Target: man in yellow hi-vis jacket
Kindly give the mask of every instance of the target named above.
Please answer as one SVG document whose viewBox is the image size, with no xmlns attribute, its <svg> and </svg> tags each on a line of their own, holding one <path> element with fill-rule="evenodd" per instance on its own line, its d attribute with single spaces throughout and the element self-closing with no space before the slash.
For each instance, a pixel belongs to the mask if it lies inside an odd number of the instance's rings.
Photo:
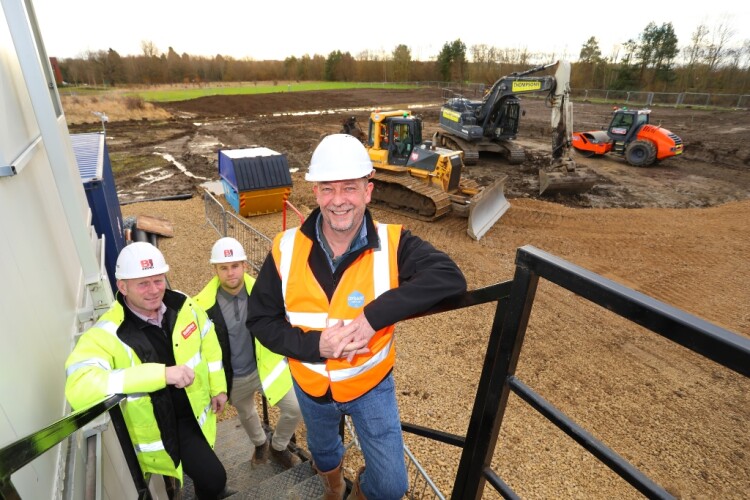
<svg viewBox="0 0 750 500">
<path fill-rule="evenodd" d="M 248 298 L 255 281 L 247 272 L 246 254 L 241 244 L 234 238 L 224 237 L 214 243 L 210 259 L 215 275 L 194 299 L 207 313 L 214 323 L 218 339 L 221 345 L 230 402 L 238 411 L 240 421 L 254 446 L 252 461 L 254 465 L 266 462 L 269 451 L 272 458 L 287 469 L 301 462 L 299 458 L 288 450 L 288 445 L 301 418 L 301 414 L 295 393 L 292 389 L 292 379 L 285 356 L 272 352 L 253 339 L 247 328 Z M 255 393 L 262 391 L 271 405 L 278 406 L 280 413 L 270 446 L 256 409 Z"/>
<path fill-rule="evenodd" d="M 143 474 L 159 474 L 182 481 L 184 472 L 192 478 L 198 499 L 222 498 L 231 492 L 226 489 L 226 471 L 213 450 L 216 434 L 216 414 L 222 412 L 228 398 L 221 349 L 212 323 L 203 310 L 184 294 L 167 289 L 165 273 L 170 269 L 161 252 L 150 243 L 136 242 L 125 247 L 117 258 L 116 273 L 118 291 L 116 301 L 94 326 L 82 335 L 66 362 L 66 396 L 73 409 L 85 407 L 113 394 L 128 394 L 127 403 L 123 404 L 123 413 Z"/>
</svg>

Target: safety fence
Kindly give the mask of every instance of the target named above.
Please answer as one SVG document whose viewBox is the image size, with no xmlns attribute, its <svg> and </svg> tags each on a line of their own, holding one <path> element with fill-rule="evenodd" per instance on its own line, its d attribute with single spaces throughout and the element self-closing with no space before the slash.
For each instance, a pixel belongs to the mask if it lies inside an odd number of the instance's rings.
<svg viewBox="0 0 750 500">
<path fill-rule="evenodd" d="M 570 97 L 575 101 L 591 101 L 623 105 L 652 107 L 650 106 L 660 106 L 741 109 L 750 109 L 750 94 L 697 93 L 693 92 L 656 92 L 602 89 L 580 89 L 572 88 Z M 462 97 L 474 100 L 482 99 L 489 86 L 479 83 L 435 82 L 414 82 L 413 85 L 417 87 L 439 88 L 443 99 Z M 524 98 L 546 97 L 547 92 L 527 93 Z"/>
<path fill-rule="evenodd" d="M 598 89 L 571 89 L 571 97 L 573 101 L 608 103 L 628 106 L 639 106 L 650 107 L 661 106 L 668 107 L 701 108 L 750 109 L 750 94 L 693 93 L 689 92 L 652 92 Z M 443 99 L 462 97 L 475 100 L 483 97 L 487 87 L 482 84 L 465 84 L 445 83 L 441 88 L 441 94 Z M 546 97 L 547 92 L 528 93 L 523 98 Z"/>
<path fill-rule="evenodd" d="M 606 103 L 614 103 L 628 105 L 651 106 L 696 107 L 742 109 L 750 109 L 750 94 L 733 94 L 699 93 L 682 92 L 678 93 L 660 92 L 647 92 L 616 90 L 574 90 L 570 91 L 574 100 L 593 101 L 600 101 Z"/>
<path fill-rule="evenodd" d="M 234 214 L 226 210 L 221 202 L 208 192 L 204 190 L 204 207 L 207 224 L 214 228 L 221 237 L 228 236 L 237 239 L 242 245 L 245 250 L 249 264 L 257 274 L 271 248 L 272 242 L 270 238 L 258 231 Z"/>
</svg>

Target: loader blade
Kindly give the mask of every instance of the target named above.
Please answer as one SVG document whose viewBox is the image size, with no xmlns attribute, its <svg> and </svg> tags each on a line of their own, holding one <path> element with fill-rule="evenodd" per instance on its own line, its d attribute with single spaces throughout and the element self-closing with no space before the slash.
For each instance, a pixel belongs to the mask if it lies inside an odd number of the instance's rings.
<svg viewBox="0 0 750 500">
<path fill-rule="evenodd" d="M 561 170 L 551 171 L 547 171 L 543 169 L 539 169 L 539 179 L 540 195 L 544 193 L 565 192 L 582 192 L 591 189 L 597 181 L 597 176 L 591 171 L 585 168 L 578 167 L 573 171 L 565 171 Z"/>
<path fill-rule="evenodd" d="M 472 198 L 468 222 L 467 232 L 471 238 L 478 240 L 497 222 L 508 209 L 510 205 L 504 194 L 504 186 L 507 176 L 503 176 L 502 178 L 487 186 L 479 193 Z"/>
</svg>

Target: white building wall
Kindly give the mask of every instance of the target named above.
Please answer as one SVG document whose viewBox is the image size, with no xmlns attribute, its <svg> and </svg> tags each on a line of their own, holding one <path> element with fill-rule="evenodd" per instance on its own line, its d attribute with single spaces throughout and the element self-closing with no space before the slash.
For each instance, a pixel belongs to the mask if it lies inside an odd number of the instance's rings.
<svg viewBox="0 0 750 500">
<path fill-rule="evenodd" d="M 9 23 L 18 22 L 13 13 L 23 4 L 22 0 L 1 0 L 3 8 L 0 12 L 0 169 L 12 165 L 20 166 L 17 175 L 0 176 L 0 346 L 0 448 L 5 446 L 62 418 L 68 411 L 64 396 L 65 371 L 64 364 L 79 330 L 78 312 L 87 296 L 83 272 L 80 241 L 89 235 L 82 235 L 80 219 L 71 225 L 69 217 L 85 218 L 85 226 L 90 229 L 90 213 L 72 149 L 64 116 L 55 116 L 52 105 L 39 106 L 39 95 L 45 96 L 46 82 L 30 82 L 25 79 Z M 22 498 L 54 498 L 59 495 L 60 481 L 58 471 L 64 446 L 57 446 L 13 476 L 12 481 Z M 36 58 L 36 64 L 48 63 L 45 56 L 21 51 L 27 65 Z M 55 143 L 56 158 L 50 159 L 48 151 L 48 143 Z M 34 85 L 44 90 L 32 99 Z M 42 132 L 46 126 L 47 136 L 56 140 L 45 142 Z"/>
</svg>

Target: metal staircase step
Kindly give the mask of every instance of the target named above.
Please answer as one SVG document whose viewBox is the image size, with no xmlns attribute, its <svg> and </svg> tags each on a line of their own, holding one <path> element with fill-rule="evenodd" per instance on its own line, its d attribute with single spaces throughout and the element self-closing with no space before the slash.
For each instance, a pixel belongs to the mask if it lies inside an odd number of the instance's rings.
<svg viewBox="0 0 750 500">
<path fill-rule="evenodd" d="M 324 490 L 321 481 L 315 474 L 309 462 L 304 462 L 267 479 L 255 487 L 240 494 L 232 496 L 232 500 L 271 500 L 275 499 L 298 500 L 316 499 L 323 495 Z"/>
<path fill-rule="evenodd" d="M 238 494 L 231 496 L 232 499 L 252 498 L 247 496 L 252 491 L 256 489 L 266 481 L 286 472 L 286 471 L 281 465 L 269 460 L 269 462 L 261 465 L 251 465 L 250 461 L 238 464 L 231 468 L 227 466 L 227 484 L 229 488 L 238 492 Z"/>
<path fill-rule="evenodd" d="M 295 499 L 302 500 L 322 498 L 324 488 L 320 480 L 315 474 L 309 461 L 305 461 L 293 468 L 287 470 L 270 458 L 266 464 L 252 465 L 250 460 L 253 447 L 249 438 L 236 418 L 217 423 L 217 437 L 215 447 L 218 458 L 222 461 L 227 473 L 227 486 L 238 493 L 228 497 L 234 500 Z M 182 492 L 184 500 L 192 500 L 196 499 L 191 479 L 185 474 L 185 483 Z"/>
<path fill-rule="evenodd" d="M 308 478 L 289 489 L 289 499 L 300 499 L 298 500 L 308 499 L 312 500 L 322 498 L 325 491 L 323 484 L 319 476 L 313 473 L 313 476 Z"/>
</svg>

